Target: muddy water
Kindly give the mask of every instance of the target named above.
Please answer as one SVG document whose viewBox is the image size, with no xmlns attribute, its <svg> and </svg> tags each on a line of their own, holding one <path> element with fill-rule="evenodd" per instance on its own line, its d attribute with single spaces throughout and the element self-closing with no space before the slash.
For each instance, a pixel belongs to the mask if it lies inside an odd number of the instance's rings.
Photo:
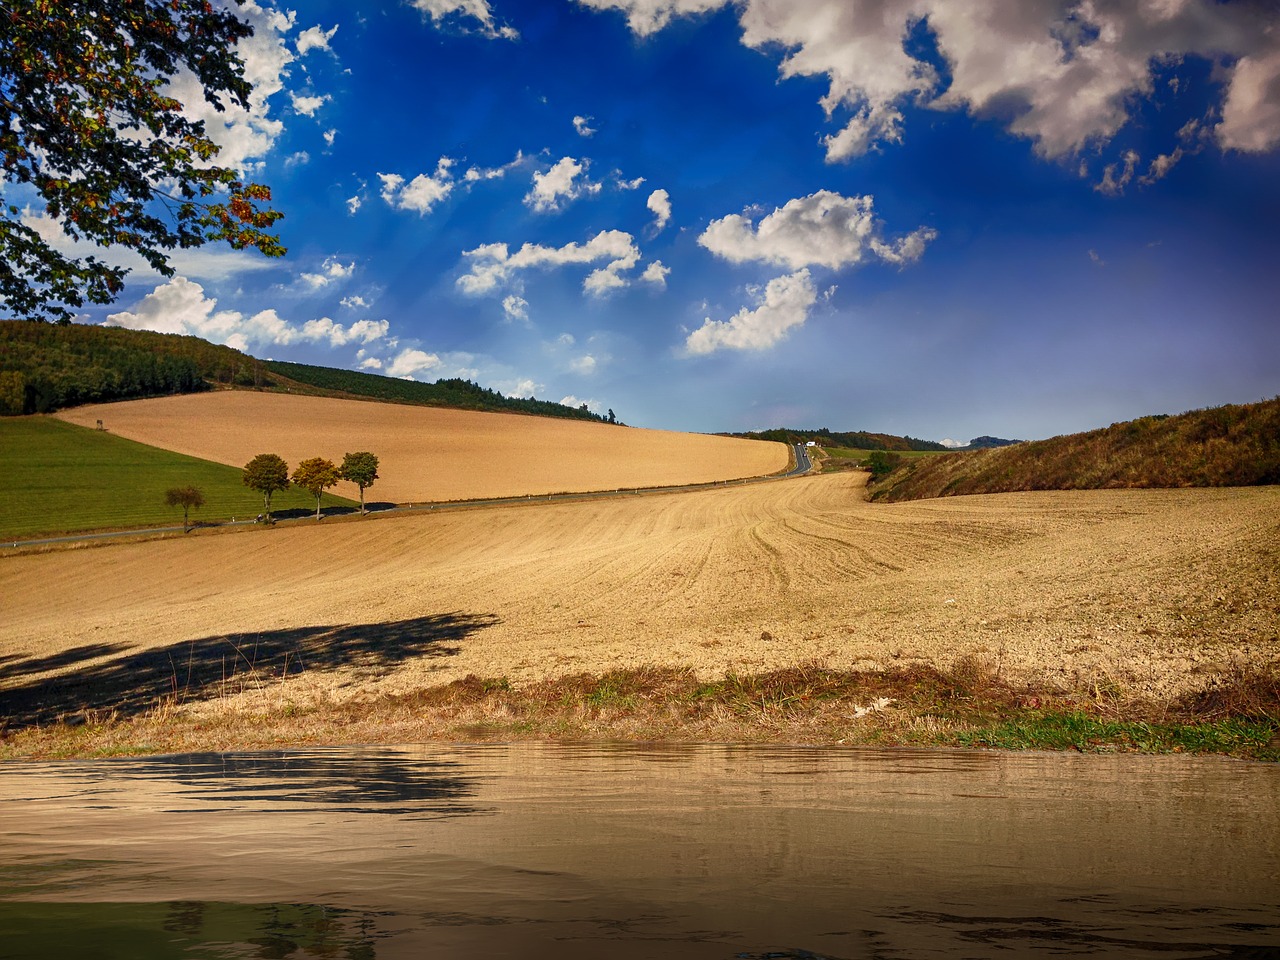
<svg viewBox="0 0 1280 960">
<path fill-rule="evenodd" d="M 6 766 L 0 773 L 0 957 L 187 958 L 671 958 L 1280 957 L 1280 767 L 1207 759 L 772 748 L 502 745 L 343 749 Z"/>
</svg>

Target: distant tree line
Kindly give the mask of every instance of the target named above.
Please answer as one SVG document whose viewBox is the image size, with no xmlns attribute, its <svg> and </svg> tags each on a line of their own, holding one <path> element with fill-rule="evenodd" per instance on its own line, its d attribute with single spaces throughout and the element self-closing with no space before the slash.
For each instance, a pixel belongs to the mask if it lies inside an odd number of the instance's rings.
<svg viewBox="0 0 1280 960">
<path fill-rule="evenodd" d="M 616 417 L 601 416 L 590 411 L 585 404 L 575 408 L 551 401 L 510 397 L 466 379 L 448 378 L 428 383 L 347 370 L 281 361 L 265 361 L 264 365 L 273 373 L 291 380 L 336 393 L 387 401 L 491 412 L 514 412 L 545 416 L 617 423 Z"/>
<path fill-rule="evenodd" d="M 591 412 L 585 404 L 575 408 L 547 400 L 512 398 L 464 379 L 453 378 L 427 383 L 311 365 L 260 360 L 229 347 L 212 344 L 198 337 L 80 324 L 50 324 L 0 320 L 0 416 L 45 413 L 82 404 L 196 392 L 219 386 L 239 387 L 324 396 L 360 397 L 384 401 L 492 412 L 511 412 L 618 424 L 612 410 L 605 417 Z"/>
<path fill-rule="evenodd" d="M 946 451 L 946 447 L 940 443 L 909 437 L 859 431 L 846 432 L 832 431 L 826 428 L 810 429 L 777 428 L 764 431 L 729 433 L 723 435 L 742 438 L 764 440 L 793 444 L 812 441 L 825 446 L 864 450 L 903 451 Z"/>
</svg>

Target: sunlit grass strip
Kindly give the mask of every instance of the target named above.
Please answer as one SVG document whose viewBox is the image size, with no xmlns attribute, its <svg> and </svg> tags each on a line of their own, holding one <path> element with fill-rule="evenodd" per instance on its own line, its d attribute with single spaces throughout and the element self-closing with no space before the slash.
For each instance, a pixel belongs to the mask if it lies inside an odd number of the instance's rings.
<svg viewBox="0 0 1280 960">
<path fill-rule="evenodd" d="M 1231 719 L 1193 723 L 1157 723 L 1111 720 L 1078 711 L 1035 713 L 1007 718 L 990 727 L 956 732 L 955 741 L 961 745 L 1016 750 L 1077 750 L 1083 752 L 1132 751 L 1147 753 L 1211 753 L 1251 757 L 1255 759 L 1280 760 L 1280 743 L 1270 743 L 1280 731 L 1280 726 L 1272 721 Z"/>
<path fill-rule="evenodd" d="M 0 419 L 0 536 L 0 540 L 14 540 L 48 534 L 182 524 L 182 510 L 165 506 L 165 491 L 172 487 L 194 485 L 204 493 L 205 505 L 189 514 L 193 522 L 211 522 L 256 516 L 263 509 L 260 495 L 242 485 L 242 470 L 148 446 L 106 432 L 88 429 L 44 416 Z M 273 511 L 315 510 L 314 498 L 307 492 L 292 489 L 273 497 Z M 321 506 L 358 506 L 352 501 L 326 494 Z M 247 450 L 245 462 L 262 450 Z"/>
</svg>

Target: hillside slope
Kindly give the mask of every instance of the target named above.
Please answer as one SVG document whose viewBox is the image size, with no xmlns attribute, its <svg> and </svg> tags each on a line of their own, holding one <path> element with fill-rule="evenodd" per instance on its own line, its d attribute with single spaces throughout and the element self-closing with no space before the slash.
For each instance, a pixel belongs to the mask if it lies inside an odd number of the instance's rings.
<svg viewBox="0 0 1280 960">
<path fill-rule="evenodd" d="M 871 498 L 895 501 L 957 495 L 1042 490 L 1243 486 L 1280 483 L 1280 397 L 1262 403 L 1224 406 L 1161 417 L 1146 417 L 1089 432 L 995 448 L 966 451 L 906 463 L 871 486 Z"/>
<path fill-rule="evenodd" d="M 258 359 L 235 349 L 191 336 L 81 324 L 58 325 L 26 321 L 0 321 L 0 416 L 46 413 L 87 404 L 201 392 L 214 388 L 238 388 L 316 396 L 375 399 L 391 402 L 597 421 L 607 419 L 586 409 L 544 400 L 513 398 L 460 378 L 428 383 L 312 365 Z"/>
<path fill-rule="evenodd" d="M 100 418 L 111 433 L 168 450 L 239 467 L 259 453 L 277 453 L 293 468 L 302 459 L 319 456 L 340 462 L 345 452 L 368 450 L 380 457 L 379 480 L 369 492 L 369 500 L 405 503 L 519 496 L 711 482 L 777 473 L 788 466 L 790 454 L 785 445 L 719 437 L 620 427 L 599 423 L 430 407 L 242 391 L 216 391 L 211 393 L 78 407 L 58 414 L 58 418 L 90 427 Z M 358 498 L 355 486 L 344 482 L 333 490 L 339 496 Z"/>
<path fill-rule="evenodd" d="M 592 421 L 615 422 L 589 411 L 586 405 L 571 407 L 552 401 L 504 396 L 499 392 L 461 378 L 448 378 L 429 383 L 342 369 L 271 360 L 262 363 L 274 375 L 313 388 L 307 392 L 316 395 L 349 398 L 365 398 L 388 402 L 447 407 L 456 409 L 495 412 L 508 412 Z"/>
</svg>

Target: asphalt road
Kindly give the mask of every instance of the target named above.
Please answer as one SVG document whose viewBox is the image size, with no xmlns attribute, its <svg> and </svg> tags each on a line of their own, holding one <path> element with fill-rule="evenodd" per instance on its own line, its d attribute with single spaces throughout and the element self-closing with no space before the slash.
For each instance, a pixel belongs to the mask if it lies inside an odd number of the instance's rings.
<svg viewBox="0 0 1280 960">
<path fill-rule="evenodd" d="M 660 487 L 630 488 L 579 493 L 572 493 L 436 503 L 402 504 L 369 512 L 378 515 L 410 511 L 439 510 L 537 502 L 582 500 L 625 495 L 636 496 L 675 492 L 721 486 L 774 481 L 803 475 L 813 467 L 804 445 L 794 444 L 796 467 L 784 474 L 702 484 Z M 184 532 L 182 526 L 167 526 L 95 533 L 89 533 L 37 539 L 0 542 L 0 549 L 13 549 L 36 546 Z M 238 520 L 204 525 L 208 527 L 254 526 L 256 520 Z M 304 516 L 274 521 L 278 523 L 315 522 L 312 514 Z"/>
</svg>

